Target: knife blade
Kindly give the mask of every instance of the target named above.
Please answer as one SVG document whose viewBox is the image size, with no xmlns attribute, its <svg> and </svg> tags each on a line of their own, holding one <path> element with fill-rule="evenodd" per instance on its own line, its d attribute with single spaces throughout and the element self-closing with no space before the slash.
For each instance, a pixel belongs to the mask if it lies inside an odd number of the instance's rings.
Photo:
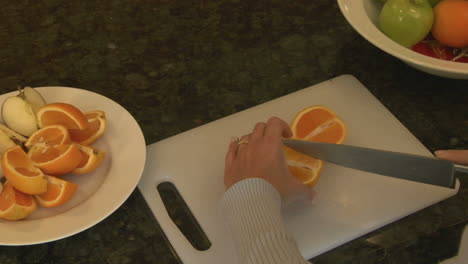
<svg viewBox="0 0 468 264">
<path fill-rule="evenodd" d="M 424 183 L 451 188 L 455 188 L 456 181 L 455 170 L 464 171 L 466 168 L 455 166 L 452 162 L 424 156 L 397 152 L 373 149 L 347 145 L 317 142 L 289 139 L 284 139 L 283 144 L 297 151 L 312 157 L 346 167 L 397 178 Z"/>
</svg>

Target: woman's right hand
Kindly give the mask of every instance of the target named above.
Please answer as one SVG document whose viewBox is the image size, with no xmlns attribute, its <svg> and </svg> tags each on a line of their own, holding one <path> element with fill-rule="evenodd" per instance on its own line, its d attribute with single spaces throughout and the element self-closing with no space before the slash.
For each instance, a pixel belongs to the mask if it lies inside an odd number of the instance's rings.
<svg viewBox="0 0 468 264">
<path fill-rule="evenodd" d="M 461 164 L 468 165 L 468 150 L 439 150 L 435 152 L 435 156 L 440 159 L 447 160 L 456 163 Z"/>
</svg>

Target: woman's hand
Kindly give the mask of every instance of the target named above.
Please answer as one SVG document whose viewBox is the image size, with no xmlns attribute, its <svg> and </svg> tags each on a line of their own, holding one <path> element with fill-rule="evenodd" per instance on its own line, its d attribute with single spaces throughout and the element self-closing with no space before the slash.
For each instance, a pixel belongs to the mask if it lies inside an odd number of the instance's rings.
<svg viewBox="0 0 468 264">
<path fill-rule="evenodd" d="M 224 182 L 226 190 L 239 181 L 250 178 L 261 178 L 267 180 L 279 191 L 283 198 L 309 190 L 304 185 L 291 175 L 289 171 L 285 160 L 282 141 L 282 138 L 286 138 L 291 137 L 292 133 L 288 125 L 282 120 L 275 117 L 271 117 L 266 124 L 263 122 L 257 123 L 252 133 L 244 136 L 239 140 L 236 138 L 232 138 L 225 160 Z"/>
<path fill-rule="evenodd" d="M 468 150 L 440 150 L 435 152 L 436 157 L 440 159 L 442 159 L 461 164 L 468 165 Z"/>
</svg>

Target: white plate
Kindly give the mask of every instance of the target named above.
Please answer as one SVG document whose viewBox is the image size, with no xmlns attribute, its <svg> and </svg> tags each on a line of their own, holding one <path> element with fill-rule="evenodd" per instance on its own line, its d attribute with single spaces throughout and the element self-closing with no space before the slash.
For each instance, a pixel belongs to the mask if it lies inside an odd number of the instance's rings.
<svg viewBox="0 0 468 264">
<path fill-rule="evenodd" d="M 42 87 L 36 88 L 43 96 L 48 103 L 61 102 L 73 104 L 85 112 L 95 110 L 101 110 L 105 111 L 108 122 L 105 134 L 92 145 L 108 152 L 104 162 L 96 171 L 83 175 L 69 175 L 62 177 L 79 185 L 77 192 L 71 200 L 62 206 L 54 208 L 38 208 L 29 218 L 18 221 L 12 221 L 0 220 L 0 245 L 28 245 L 49 242 L 70 236 L 87 229 L 98 223 L 119 208 L 135 188 L 142 174 L 146 157 L 146 147 L 143 134 L 138 124 L 128 111 L 115 102 L 101 95 L 89 91 L 66 87 Z M 0 95 L 0 106 L 7 97 L 18 94 L 17 92 Z"/>
</svg>

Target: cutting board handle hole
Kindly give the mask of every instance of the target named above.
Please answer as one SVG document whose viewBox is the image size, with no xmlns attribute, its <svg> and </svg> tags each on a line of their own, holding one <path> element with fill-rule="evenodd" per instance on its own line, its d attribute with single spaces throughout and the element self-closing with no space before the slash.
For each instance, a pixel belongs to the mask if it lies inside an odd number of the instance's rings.
<svg viewBox="0 0 468 264">
<path fill-rule="evenodd" d="M 164 182 L 157 185 L 157 189 L 170 218 L 194 248 L 200 251 L 208 250 L 212 244 L 196 219 L 176 188 L 175 185 L 169 182 Z"/>
</svg>

